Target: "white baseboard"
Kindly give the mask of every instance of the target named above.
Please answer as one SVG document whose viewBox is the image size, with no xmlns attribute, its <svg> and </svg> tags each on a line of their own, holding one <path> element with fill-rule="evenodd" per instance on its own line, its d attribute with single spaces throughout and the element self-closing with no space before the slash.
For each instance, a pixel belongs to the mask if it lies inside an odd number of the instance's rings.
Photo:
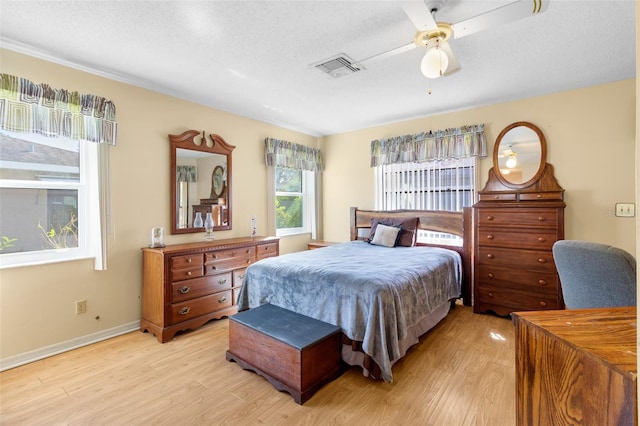
<svg viewBox="0 0 640 426">
<path fill-rule="evenodd" d="M 71 350 L 88 345 L 134 331 L 140 329 L 140 321 L 135 321 L 123 325 L 91 334 L 55 344 L 31 351 L 1 359 L 0 360 L 0 371 L 2 371 L 13 368 L 36 361 Z"/>
</svg>

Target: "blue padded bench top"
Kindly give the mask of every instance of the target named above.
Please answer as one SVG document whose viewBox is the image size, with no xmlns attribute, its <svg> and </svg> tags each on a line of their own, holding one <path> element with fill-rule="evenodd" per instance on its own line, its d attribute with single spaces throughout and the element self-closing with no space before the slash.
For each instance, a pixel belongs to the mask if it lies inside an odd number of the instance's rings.
<svg viewBox="0 0 640 426">
<path fill-rule="evenodd" d="M 310 346 L 335 333 L 340 332 L 341 328 L 276 306 L 271 304 L 266 304 L 252 309 L 240 312 L 230 317 L 230 319 L 278 340 L 299 350 Z"/>
</svg>

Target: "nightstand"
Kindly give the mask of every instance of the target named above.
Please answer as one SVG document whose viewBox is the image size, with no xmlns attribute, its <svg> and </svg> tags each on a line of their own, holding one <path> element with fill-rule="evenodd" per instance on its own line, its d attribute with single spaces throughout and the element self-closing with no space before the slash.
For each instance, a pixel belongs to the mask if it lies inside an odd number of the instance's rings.
<svg viewBox="0 0 640 426">
<path fill-rule="evenodd" d="M 309 250 L 321 248 L 329 246 L 334 244 L 338 244 L 336 242 L 332 242 L 316 240 L 312 240 L 307 244 Z"/>
</svg>

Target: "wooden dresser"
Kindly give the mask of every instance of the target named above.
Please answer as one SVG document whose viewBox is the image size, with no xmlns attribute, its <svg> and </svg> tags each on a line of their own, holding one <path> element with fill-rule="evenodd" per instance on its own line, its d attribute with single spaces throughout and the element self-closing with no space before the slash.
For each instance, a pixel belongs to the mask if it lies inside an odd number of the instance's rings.
<svg viewBox="0 0 640 426">
<path fill-rule="evenodd" d="M 552 253 L 552 247 L 555 242 L 564 238 L 564 204 L 561 200 L 561 191 L 551 193 L 523 193 L 513 194 L 514 200 L 495 201 L 493 194 L 481 193 L 480 200 L 474 207 L 476 228 L 475 239 L 474 278 L 474 312 L 479 313 L 490 310 L 500 315 L 507 315 L 514 311 L 557 309 L 564 309 L 560 284 Z M 529 197 L 543 196 L 531 202 Z"/>
<path fill-rule="evenodd" d="M 536 312 L 521 312 L 513 314 L 515 326 L 516 348 L 516 425 L 637 425 L 638 419 L 637 402 L 637 316 L 635 307 Z"/>
<path fill-rule="evenodd" d="M 247 266 L 261 259 L 279 255 L 279 239 L 272 237 L 246 237 L 229 239 L 171 245 L 161 248 L 143 248 L 143 276 L 141 332 L 152 332 L 162 344 L 172 339 L 177 332 L 198 328 L 210 320 L 231 315 L 237 312 L 237 297 L 243 282 L 244 272 Z"/>
<path fill-rule="evenodd" d="M 552 249 L 554 243 L 564 238 L 564 191 L 555 178 L 552 164 L 546 163 L 546 142 L 543 132 L 530 122 L 515 122 L 504 128 L 494 143 L 493 161 L 494 167 L 490 169 L 488 179 L 483 190 L 478 193 L 478 201 L 474 206 L 473 266 L 474 312 L 479 313 L 491 311 L 499 315 L 507 315 L 515 311 L 564 309 L 561 286 L 553 258 Z"/>
</svg>

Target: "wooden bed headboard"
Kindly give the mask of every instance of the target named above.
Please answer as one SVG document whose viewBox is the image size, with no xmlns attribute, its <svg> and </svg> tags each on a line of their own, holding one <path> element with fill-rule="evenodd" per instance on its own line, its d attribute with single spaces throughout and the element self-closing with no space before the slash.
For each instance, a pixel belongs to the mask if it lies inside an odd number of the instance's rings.
<svg viewBox="0 0 640 426">
<path fill-rule="evenodd" d="M 363 240 L 367 238 L 372 219 L 379 218 L 409 218 L 418 217 L 418 229 L 452 234 L 462 237 L 462 246 L 457 246 L 442 244 L 434 244 L 420 243 L 420 245 L 426 245 L 442 247 L 457 251 L 461 255 L 463 267 L 462 294 L 464 306 L 471 306 L 471 247 L 472 243 L 471 208 L 467 207 L 461 212 L 422 210 L 362 210 L 352 206 L 350 213 L 350 240 Z"/>
</svg>

